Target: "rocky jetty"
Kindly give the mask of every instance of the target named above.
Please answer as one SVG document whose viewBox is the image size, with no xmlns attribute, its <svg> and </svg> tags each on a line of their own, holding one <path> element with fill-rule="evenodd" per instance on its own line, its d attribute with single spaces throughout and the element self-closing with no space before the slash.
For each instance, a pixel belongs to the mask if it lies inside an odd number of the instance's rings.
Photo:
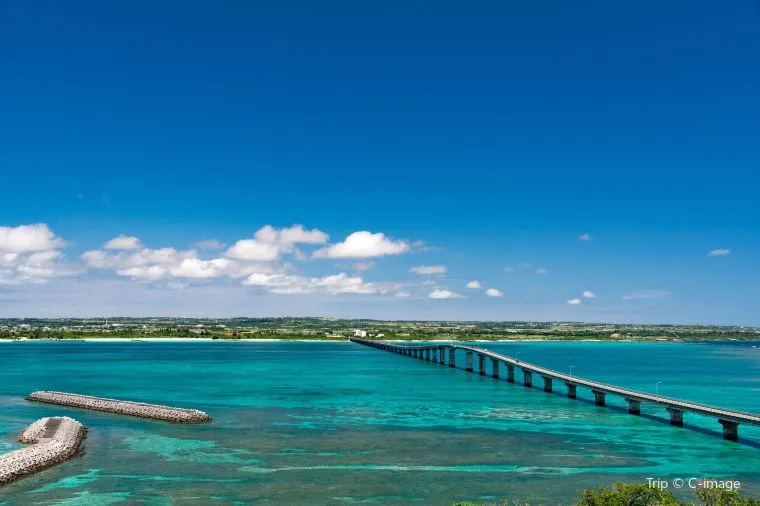
<svg viewBox="0 0 760 506">
<path fill-rule="evenodd" d="M 45 417 L 31 424 L 19 437 L 20 442 L 34 445 L 27 448 L 23 448 L 0 456 L 0 485 L 8 483 L 24 476 L 41 470 L 64 461 L 76 455 L 80 452 L 82 442 L 85 437 L 87 430 L 80 422 L 68 417 Z"/>
<path fill-rule="evenodd" d="M 210 422 L 211 418 L 207 413 L 197 410 L 128 401 L 61 392 L 47 391 L 38 391 L 28 395 L 27 400 L 57 405 L 88 409 L 138 417 L 165 421 L 173 423 L 185 423 L 189 424 Z"/>
</svg>

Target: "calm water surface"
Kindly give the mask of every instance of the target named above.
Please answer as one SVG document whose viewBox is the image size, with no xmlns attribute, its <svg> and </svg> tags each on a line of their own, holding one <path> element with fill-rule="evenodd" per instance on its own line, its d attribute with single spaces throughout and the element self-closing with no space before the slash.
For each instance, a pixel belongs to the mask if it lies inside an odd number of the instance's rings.
<svg viewBox="0 0 760 506">
<path fill-rule="evenodd" d="M 0 343 L 0 453 L 20 448 L 15 436 L 31 422 L 43 416 L 69 415 L 90 427 L 84 456 L 0 489 L 0 504 L 83 505 L 132 504 L 158 505 L 183 504 L 449 504 L 454 500 L 525 499 L 533 503 L 566 504 L 572 502 L 578 488 L 598 486 L 620 480 L 644 482 L 647 477 L 720 477 L 738 479 L 746 491 L 760 496 L 760 429 L 740 426 L 741 443 L 723 441 L 717 421 L 686 414 L 687 429 L 669 427 L 663 408 L 644 408 L 642 418 L 626 414 L 624 401 L 607 398 L 613 409 L 594 407 L 590 392 L 579 389 L 579 402 L 564 398 L 564 387 L 552 394 L 349 343 L 159 342 L 92 343 L 78 342 Z M 490 349 L 563 371 L 606 382 L 652 392 L 660 381 L 660 393 L 747 411 L 760 412 L 760 348 L 758 343 L 686 344 L 657 343 L 483 343 Z M 203 409 L 215 418 L 211 425 L 181 426 L 29 403 L 22 398 L 33 390 L 67 391 Z"/>
</svg>

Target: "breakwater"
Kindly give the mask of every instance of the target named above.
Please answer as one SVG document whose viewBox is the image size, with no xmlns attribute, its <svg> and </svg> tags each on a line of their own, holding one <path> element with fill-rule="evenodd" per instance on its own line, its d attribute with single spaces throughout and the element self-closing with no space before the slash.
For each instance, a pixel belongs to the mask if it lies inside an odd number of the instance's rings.
<svg viewBox="0 0 760 506">
<path fill-rule="evenodd" d="M 24 430 L 18 438 L 21 442 L 33 445 L 27 448 L 23 448 L 0 456 L 0 486 L 27 475 L 65 461 L 78 454 L 87 430 L 80 422 L 68 417 L 47 417 L 36 421 Z"/>
<path fill-rule="evenodd" d="M 30 394 L 27 400 L 36 402 L 101 411 L 118 414 L 164 421 L 175 423 L 189 424 L 211 422 L 211 417 L 206 413 L 199 410 L 144 403 L 60 392 L 48 391 L 38 391 Z"/>
</svg>

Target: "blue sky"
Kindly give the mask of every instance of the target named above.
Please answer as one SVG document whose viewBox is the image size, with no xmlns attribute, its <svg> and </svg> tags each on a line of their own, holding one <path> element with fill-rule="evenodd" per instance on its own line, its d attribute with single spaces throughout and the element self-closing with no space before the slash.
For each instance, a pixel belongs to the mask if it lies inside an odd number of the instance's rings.
<svg viewBox="0 0 760 506">
<path fill-rule="evenodd" d="M 0 316 L 177 314 L 216 316 L 311 315 L 385 318 L 621 321 L 758 325 L 760 231 L 757 192 L 760 161 L 760 4 L 752 1 L 543 2 L 224 2 L 78 2 L 72 4 L 5 1 L 0 10 L 0 164 L 3 190 L 0 209 Z M 113 242 L 131 249 L 105 249 L 119 235 L 136 238 Z"/>
</svg>

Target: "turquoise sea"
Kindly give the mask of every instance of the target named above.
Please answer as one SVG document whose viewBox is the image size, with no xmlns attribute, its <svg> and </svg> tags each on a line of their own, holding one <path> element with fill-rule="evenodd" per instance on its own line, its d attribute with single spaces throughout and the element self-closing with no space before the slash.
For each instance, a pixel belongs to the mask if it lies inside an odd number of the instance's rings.
<svg viewBox="0 0 760 506">
<path fill-rule="evenodd" d="M 333 505 L 368 504 L 450 504 L 454 500 L 488 501 L 503 498 L 530 500 L 534 504 L 569 504 L 580 488 L 602 486 L 619 480 L 646 482 L 646 478 L 718 477 L 740 480 L 744 491 L 760 496 L 760 429 L 740 425 L 740 443 L 723 441 L 716 420 L 685 414 L 686 428 L 670 427 L 663 409 L 643 407 L 644 417 L 628 416 L 623 400 L 607 397 L 611 408 L 594 407 L 590 392 L 579 389 L 579 401 L 566 399 L 562 386 L 553 394 L 350 343 L 210 342 L 29 342 L 0 344 L 0 453 L 21 447 L 15 436 L 31 422 L 46 415 L 69 415 L 90 426 L 85 455 L 0 489 L 0 505 L 212 504 Z M 658 381 L 660 393 L 747 411 L 760 412 L 760 343 L 482 343 L 488 348 L 538 364 L 588 378 L 653 392 Z M 34 390 L 57 390 L 196 408 L 207 411 L 215 420 L 208 425 L 182 426 L 25 402 L 23 397 Z"/>
</svg>

